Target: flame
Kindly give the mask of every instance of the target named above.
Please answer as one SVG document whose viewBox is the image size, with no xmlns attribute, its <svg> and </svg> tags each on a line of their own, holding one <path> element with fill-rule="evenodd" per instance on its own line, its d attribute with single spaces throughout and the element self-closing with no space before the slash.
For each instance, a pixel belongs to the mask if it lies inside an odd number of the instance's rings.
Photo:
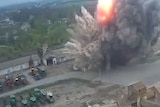
<svg viewBox="0 0 160 107">
<path fill-rule="evenodd" d="M 113 12 L 114 4 L 114 0 L 100 0 L 98 1 L 97 10 L 97 17 L 98 23 L 103 24 L 105 24 L 110 21 L 113 17 Z"/>
</svg>

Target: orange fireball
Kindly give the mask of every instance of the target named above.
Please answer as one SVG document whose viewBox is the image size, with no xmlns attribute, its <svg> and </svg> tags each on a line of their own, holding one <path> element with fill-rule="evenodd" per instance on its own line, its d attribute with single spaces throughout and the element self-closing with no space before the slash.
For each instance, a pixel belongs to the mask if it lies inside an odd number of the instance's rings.
<svg viewBox="0 0 160 107">
<path fill-rule="evenodd" d="M 97 17 L 98 23 L 103 25 L 104 24 L 105 24 L 110 21 L 113 17 L 113 12 L 114 4 L 114 0 L 100 0 L 98 1 L 97 10 Z"/>
</svg>

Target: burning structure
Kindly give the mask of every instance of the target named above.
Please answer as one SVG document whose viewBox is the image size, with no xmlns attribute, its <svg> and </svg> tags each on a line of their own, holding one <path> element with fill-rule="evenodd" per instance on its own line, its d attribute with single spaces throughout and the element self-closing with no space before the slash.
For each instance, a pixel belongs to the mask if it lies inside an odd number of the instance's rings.
<svg viewBox="0 0 160 107">
<path fill-rule="evenodd" d="M 124 65 L 133 58 L 135 57 L 148 56 L 152 51 L 152 46 L 156 44 L 158 37 L 160 34 L 160 0 L 98 0 L 97 10 L 94 17 L 83 7 L 81 8 L 82 16 L 75 15 L 76 23 L 72 25 L 72 29 L 67 29 L 68 31 L 73 37 L 66 45 L 65 52 L 71 55 L 75 55 L 75 66 L 80 69 L 84 70 L 97 68 L 110 69 L 110 67 L 114 67 L 116 65 Z"/>
</svg>

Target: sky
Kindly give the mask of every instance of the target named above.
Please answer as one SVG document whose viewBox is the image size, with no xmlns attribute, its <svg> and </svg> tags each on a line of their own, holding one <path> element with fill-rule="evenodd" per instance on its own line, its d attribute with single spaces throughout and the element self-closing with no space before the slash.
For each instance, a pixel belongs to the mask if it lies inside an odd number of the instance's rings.
<svg viewBox="0 0 160 107">
<path fill-rule="evenodd" d="M 0 7 L 6 6 L 14 4 L 22 3 L 34 1 L 38 1 L 36 0 L 0 0 Z"/>
</svg>

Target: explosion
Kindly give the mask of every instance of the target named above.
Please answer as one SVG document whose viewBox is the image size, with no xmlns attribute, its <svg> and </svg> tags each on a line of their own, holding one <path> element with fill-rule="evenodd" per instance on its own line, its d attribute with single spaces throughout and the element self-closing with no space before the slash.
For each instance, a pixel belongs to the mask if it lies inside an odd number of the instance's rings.
<svg viewBox="0 0 160 107">
<path fill-rule="evenodd" d="M 119 65 L 124 65 L 128 62 L 135 57 L 148 56 L 152 51 L 152 46 L 155 45 L 160 34 L 160 0 L 116 0 L 118 1 L 110 0 L 99 0 L 97 7 L 97 17 L 94 18 L 84 7 L 81 8 L 82 16 L 75 15 L 76 23 L 72 25 L 72 28 L 66 30 L 74 37 L 66 44 L 65 53 L 67 53 L 74 56 L 75 60 L 75 66 L 80 69 L 84 71 L 93 69 L 95 70 L 100 68 L 106 69 L 110 69 L 112 67 Z M 101 27 L 98 26 L 101 25 Z"/>
<path fill-rule="evenodd" d="M 114 1 L 112 0 L 100 0 L 98 1 L 97 10 L 97 19 L 100 24 L 105 24 L 110 21 L 113 17 L 114 3 Z"/>
</svg>

